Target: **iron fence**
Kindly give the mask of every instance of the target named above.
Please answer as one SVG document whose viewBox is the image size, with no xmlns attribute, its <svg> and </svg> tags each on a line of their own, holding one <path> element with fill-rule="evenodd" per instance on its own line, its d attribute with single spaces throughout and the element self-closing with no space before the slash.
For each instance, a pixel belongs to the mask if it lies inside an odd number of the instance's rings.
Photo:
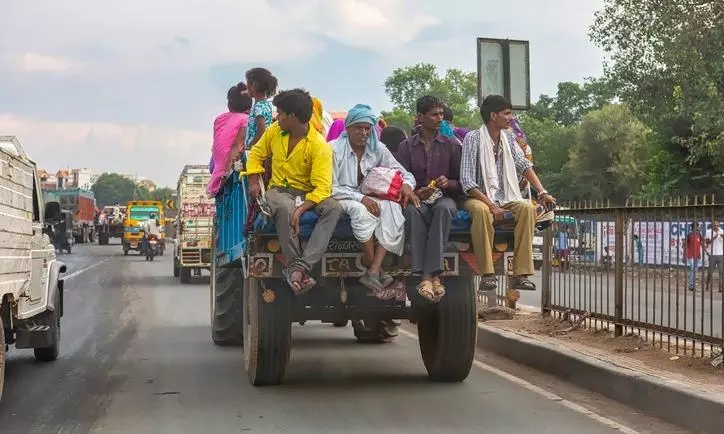
<svg viewBox="0 0 724 434">
<path fill-rule="evenodd" d="M 723 275 L 721 254 L 716 245 L 722 238 L 713 238 L 712 226 L 724 217 L 724 204 L 716 203 L 713 197 L 696 197 L 658 202 L 630 202 L 621 208 L 602 203 L 577 203 L 557 209 L 555 222 L 543 235 L 543 263 L 541 277 L 541 309 L 544 314 L 572 315 L 585 320 L 590 327 L 598 330 L 613 327 L 615 336 L 633 333 L 639 335 L 658 347 L 674 352 L 702 356 L 709 354 L 713 348 L 721 349 L 724 343 L 724 312 L 722 308 Z"/>
</svg>

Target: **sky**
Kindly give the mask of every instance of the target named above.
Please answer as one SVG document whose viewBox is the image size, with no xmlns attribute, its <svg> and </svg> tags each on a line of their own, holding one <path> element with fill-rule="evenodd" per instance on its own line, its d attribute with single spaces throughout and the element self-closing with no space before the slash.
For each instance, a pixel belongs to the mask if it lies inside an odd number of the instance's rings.
<svg viewBox="0 0 724 434">
<path fill-rule="evenodd" d="M 212 120 L 226 109 L 226 90 L 243 79 L 245 70 L 256 65 L 268 68 L 278 77 L 280 89 L 303 87 L 322 100 L 327 111 L 345 111 L 357 103 L 367 103 L 379 111 L 391 108 L 382 83 L 394 69 L 422 62 L 434 63 L 442 73 L 447 67 L 476 71 L 476 37 L 530 40 L 531 95 L 535 101 L 540 94 L 554 94 L 558 83 L 602 75 L 603 52 L 588 40 L 588 29 L 604 0 L 521 0 L 506 2 L 486 0 L 307 0 L 76 0 L 63 2 L 0 0 L 0 16 L 4 17 L 0 32 L 0 135 L 16 135 L 27 153 L 45 170 L 86 167 L 96 171 L 135 174 L 153 179 L 159 186 L 174 186 L 184 164 L 205 164 L 210 158 Z"/>
</svg>

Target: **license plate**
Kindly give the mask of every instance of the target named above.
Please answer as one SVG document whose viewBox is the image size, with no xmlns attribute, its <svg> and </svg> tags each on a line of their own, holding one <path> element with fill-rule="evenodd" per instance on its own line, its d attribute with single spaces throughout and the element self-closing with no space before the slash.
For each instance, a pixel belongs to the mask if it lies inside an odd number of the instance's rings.
<svg viewBox="0 0 724 434">
<path fill-rule="evenodd" d="M 130 244 L 132 248 L 135 248 L 139 245 L 135 242 L 133 242 Z"/>
<path fill-rule="evenodd" d="M 157 243 L 157 241 L 153 240 L 151 241 L 150 242 L 151 245 L 156 245 Z"/>
</svg>

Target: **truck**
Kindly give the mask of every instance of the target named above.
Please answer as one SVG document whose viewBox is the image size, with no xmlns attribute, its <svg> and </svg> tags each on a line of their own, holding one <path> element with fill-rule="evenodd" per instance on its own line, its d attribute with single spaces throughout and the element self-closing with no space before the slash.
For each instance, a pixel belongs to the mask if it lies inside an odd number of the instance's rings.
<svg viewBox="0 0 724 434">
<path fill-rule="evenodd" d="M 464 209 L 457 212 L 443 257 L 446 294 L 438 303 L 431 303 L 416 293 L 415 286 L 419 278 L 411 275 L 409 243 L 401 257 L 389 253 L 384 263 L 385 271 L 395 277 L 395 282 L 379 293 L 371 293 L 357 281 L 363 273 L 361 244 L 353 237 L 349 217 L 342 215 L 321 261 L 312 273 L 317 282 L 315 288 L 299 296 L 295 295 L 282 276 L 283 258 L 273 222 L 262 214 L 250 215 L 248 179 L 243 172 L 234 171 L 225 180 L 223 191 L 217 194 L 210 285 L 210 316 L 212 341 L 218 345 L 243 345 L 245 371 L 251 384 L 258 386 L 282 384 L 290 357 L 292 324 L 315 320 L 342 326 L 351 321 L 354 335 L 360 342 L 393 342 L 396 334 L 395 321 L 408 320 L 417 326 L 421 356 L 430 379 L 443 382 L 463 382 L 469 374 L 474 358 L 478 330 L 475 277 L 479 273 L 471 242 L 469 214 Z M 496 273 L 504 274 L 513 243 L 513 215 L 507 212 L 504 220 L 496 224 L 494 255 Z M 300 240 L 303 246 L 310 235 L 318 216 L 311 210 L 300 218 Z"/>
<path fill-rule="evenodd" d="M 150 200 L 133 200 L 127 202 L 126 206 L 127 210 L 123 224 L 124 230 L 122 240 L 122 247 L 124 255 L 128 255 L 128 252 L 132 250 L 141 252 L 141 241 L 144 237 L 143 226 L 153 212 L 159 221 L 160 237 L 159 235 L 160 251 L 160 255 L 164 255 L 165 247 L 164 228 L 165 224 L 164 209 L 162 201 Z"/>
<path fill-rule="evenodd" d="M 202 270 L 210 270 L 211 264 L 212 225 L 215 212 L 215 201 L 207 197 L 206 188 L 210 180 L 210 173 L 208 165 L 186 165 L 181 172 L 177 184 L 177 206 L 178 212 L 174 223 L 177 233 L 174 250 L 173 271 L 174 277 L 179 277 L 182 284 L 190 281 L 192 270 L 195 275 L 200 275 Z"/>
<path fill-rule="evenodd" d="M 122 238 L 124 231 L 123 221 L 124 221 L 126 210 L 126 206 L 114 205 L 116 206 L 106 206 L 102 209 L 95 221 L 95 230 L 98 240 L 98 245 L 108 245 L 110 238 Z M 107 222 L 105 225 L 98 222 L 98 218 L 101 213 L 105 213 L 107 217 Z"/>
<path fill-rule="evenodd" d="M 28 157 L 15 136 L 0 136 L 0 184 L 4 188 L 0 198 L 0 246 L 3 258 L 0 264 L 0 351 L 0 399 L 2 398 L 6 367 L 6 352 L 13 346 L 14 350 L 33 349 L 36 361 L 49 362 L 58 359 L 60 348 L 61 318 L 63 314 L 63 297 L 65 264 L 58 261 L 45 224 L 46 219 L 57 221 L 61 212 L 59 204 L 46 208 L 37 171 L 36 163 Z"/>
<path fill-rule="evenodd" d="M 75 243 L 83 243 L 94 242 L 95 238 L 95 213 L 96 201 L 93 191 L 76 188 L 66 188 L 68 189 L 48 190 L 44 190 L 44 198 L 46 202 L 56 202 L 60 203 L 61 209 L 70 211 L 73 215 L 73 234 Z"/>
</svg>

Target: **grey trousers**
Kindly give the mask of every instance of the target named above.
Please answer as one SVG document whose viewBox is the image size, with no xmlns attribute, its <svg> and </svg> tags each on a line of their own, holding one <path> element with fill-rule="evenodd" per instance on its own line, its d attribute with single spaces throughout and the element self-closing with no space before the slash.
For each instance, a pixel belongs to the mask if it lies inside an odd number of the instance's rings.
<svg viewBox="0 0 724 434">
<path fill-rule="evenodd" d="M 711 255 L 709 258 L 709 263 L 707 271 L 706 280 L 706 286 L 710 286 L 714 269 L 718 267 L 719 275 L 719 282 L 718 289 L 722 290 L 722 282 L 724 275 L 724 256 L 720 255 Z"/>
<path fill-rule="evenodd" d="M 298 196 L 304 197 L 304 193 L 291 189 L 275 188 L 266 191 L 266 198 L 275 221 L 275 225 L 281 246 L 282 252 L 287 262 L 287 267 L 300 267 L 309 272 L 320 261 L 327 247 L 342 212 L 342 208 L 336 200 L 329 198 L 318 204 L 313 209 L 319 217 L 306 246 L 302 252 L 299 237 L 291 237 L 291 218 L 296 208 L 294 199 Z"/>
<path fill-rule="evenodd" d="M 412 269 L 413 273 L 421 273 L 434 276 L 440 274 L 443 270 L 443 252 L 450 233 L 452 221 L 457 211 L 456 203 L 450 197 L 441 197 L 432 206 L 421 203 L 420 208 L 415 208 L 413 204 L 408 204 L 404 211 L 406 222 L 406 232 L 411 245 Z"/>
</svg>

